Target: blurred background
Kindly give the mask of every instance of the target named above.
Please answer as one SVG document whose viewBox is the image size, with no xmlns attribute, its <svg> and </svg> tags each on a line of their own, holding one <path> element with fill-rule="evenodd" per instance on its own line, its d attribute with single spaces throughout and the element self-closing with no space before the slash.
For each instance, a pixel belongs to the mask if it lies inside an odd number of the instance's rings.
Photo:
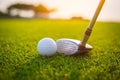
<svg viewBox="0 0 120 80">
<path fill-rule="evenodd" d="M 31 18 L 48 19 L 91 19 L 98 4 L 100 0 L 0 0 L 0 18 L 25 18 L 29 19 Z M 120 4 L 119 6 L 120 0 L 106 0 L 105 4 L 100 15 L 98 19 L 100 21 L 115 21 L 120 22 Z"/>
</svg>

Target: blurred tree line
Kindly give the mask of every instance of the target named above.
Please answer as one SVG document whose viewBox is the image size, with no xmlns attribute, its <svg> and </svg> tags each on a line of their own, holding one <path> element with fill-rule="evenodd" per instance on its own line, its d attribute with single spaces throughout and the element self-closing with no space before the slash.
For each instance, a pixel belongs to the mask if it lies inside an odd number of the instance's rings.
<svg viewBox="0 0 120 80">
<path fill-rule="evenodd" d="M 4 13 L 0 11 L 0 17 L 9 17 L 18 18 L 22 18 L 22 16 L 20 14 L 21 11 L 23 11 L 27 13 L 27 12 L 31 11 L 35 14 L 31 17 L 34 18 L 49 18 L 49 14 L 57 10 L 55 9 L 49 9 L 43 5 L 42 4 L 36 5 L 38 6 L 30 4 L 25 4 L 18 3 L 10 5 L 7 9 L 7 13 Z"/>
</svg>

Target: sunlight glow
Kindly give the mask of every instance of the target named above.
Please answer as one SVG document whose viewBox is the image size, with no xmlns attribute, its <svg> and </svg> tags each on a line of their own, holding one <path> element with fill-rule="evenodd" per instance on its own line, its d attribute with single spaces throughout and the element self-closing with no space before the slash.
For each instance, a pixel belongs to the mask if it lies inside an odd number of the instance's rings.
<svg viewBox="0 0 120 80">
<path fill-rule="evenodd" d="M 17 2 L 30 4 L 36 4 L 36 5 L 40 4 L 44 4 L 47 8 L 51 9 L 53 8 L 57 8 L 57 11 L 53 13 L 50 14 L 50 18 L 63 18 L 61 19 L 65 18 L 65 19 L 67 18 L 68 19 L 72 17 L 73 16 L 81 16 L 87 19 L 91 19 L 100 0 L 0 0 L 0 9 L 4 12 L 6 12 L 6 8 L 9 4 Z M 102 10 L 98 18 L 98 20 L 106 20 L 115 21 L 113 20 L 118 21 L 116 20 L 120 21 L 120 4 L 119 6 L 120 0 L 106 0 L 106 1 Z M 17 14 L 12 14 L 15 15 Z"/>
<path fill-rule="evenodd" d="M 19 15 L 22 17 L 26 18 L 30 18 L 34 16 L 34 12 L 31 10 L 26 11 L 22 10 L 23 11 L 20 11 Z"/>
<path fill-rule="evenodd" d="M 41 0 L 40 2 L 44 4 L 50 8 L 55 7 L 59 8 L 57 9 L 59 10 L 55 13 L 53 13 L 52 12 L 51 17 L 56 18 L 54 17 L 59 18 L 59 17 L 66 18 L 70 18 L 72 16 L 81 16 L 87 19 L 91 19 L 100 0 L 52 0 L 54 1 L 46 0 Z M 120 4 L 119 6 L 120 0 L 106 0 L 106 1 L 99 16 L 98 15 L 98 20 L 111 21 L 120 21 Z"/>
<path fill-rule="evenodd" d="M 11 10 L 10 14 L 13 16 L 17 16 L 18 14 L 18 9 L 14 9 L 12 10 Z"/>
<path fill-rule="evenodd" d="M 57 7 L 58 11 L 54 13 L 51 14 L 51 17 L 57 18 L 61 17 L 62 18 L 71 18 L 73 16 L 81 16 L 87 18 L 91 18 L 98 4 L 99 0 L 94 0 L 94 3 L 90 2 L 92 1 L 90 0 L 85 1 L 87 0 L 69 0 L 71 1 L 67 0 L 62 0 L 57 3 L 58 0 L 55 2 L 53 2 L 56 4 L 52 4 L 54 3 L 48 1 L 49 2 L 45 2 L 48 0 L 44 0 L 41 2 L 50 8 L 53 7 Z"/>
</svg>

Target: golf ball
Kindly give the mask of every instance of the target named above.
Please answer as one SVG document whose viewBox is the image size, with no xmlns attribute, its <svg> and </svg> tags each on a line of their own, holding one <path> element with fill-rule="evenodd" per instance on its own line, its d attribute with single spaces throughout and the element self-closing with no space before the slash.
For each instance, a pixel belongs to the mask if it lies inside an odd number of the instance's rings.
<svg viewBox="0 0 120 80">
<path fill-rule="evenodd" d="M 57 47 L 56 43 L 53 39 L 49 38 L 44 38 L 42 39 L 38 42 L 37 49 L 40 55 L 45 56 L 50 56 L 56 53 L 57 49 Z"/>
</svg>

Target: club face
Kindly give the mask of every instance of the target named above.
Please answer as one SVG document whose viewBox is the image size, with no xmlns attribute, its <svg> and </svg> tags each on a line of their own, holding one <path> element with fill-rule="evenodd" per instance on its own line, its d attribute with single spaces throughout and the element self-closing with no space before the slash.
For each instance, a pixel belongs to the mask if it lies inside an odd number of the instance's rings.
<svg viewBox="0 0 120 80">
<path fill-rule="evenodd" d="M 60 53 L 64 53 L 66 55 L 71 55 L 75 54 L 78 50 L 78 46 L 80 43 L 80 41 L 79 40 L 71 39 L 59 39 L 56 41 L 57 47 L 57 51 Z M 85 50 L 88 51 L 92 50 L 92 45 L 91 47 L 88 43 L 87 45 L 86 43 Z"/>
</svg>

